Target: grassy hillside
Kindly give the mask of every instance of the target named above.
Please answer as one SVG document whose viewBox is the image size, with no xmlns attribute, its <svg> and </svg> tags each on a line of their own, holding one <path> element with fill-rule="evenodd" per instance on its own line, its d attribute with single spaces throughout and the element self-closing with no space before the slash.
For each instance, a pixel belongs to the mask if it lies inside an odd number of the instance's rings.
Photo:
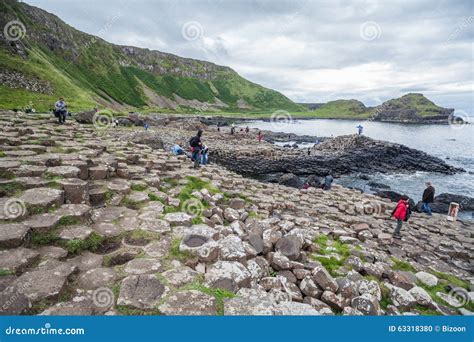
<svg viewBox="0 0 474 342">
<path fill-rule="evenodd" d="M 0 85 L 0 108 L 9 109 L 20 109 L 32 102 L 37 111 L 48 110 L 56 98 L 63 95 L 69 103 L 72 110 L 88 109 L 96 105 L 113 106 L 126 110 L 135 108 L 144 109 L 152 109 L 159 106 L 145 94 L 144 85 L 162 99 L 177 102 L 176 95 L 185 100 L 175 111 L 193 110 L 186 100 L 197 100 L 203 103 L 216 104 L 220 101 L 226 105 L 225 111 L 239 111 L 243 109 L 262 110 L 281 109 L 295 111 L 303 110 L 301 106 L 297 105 L 280 93 L 248 81 L 229 68 L 220 66 L 207 62 L 178 57 L 170 54 L 138 48 L 118 46 L 74 29 L 55 16 L 37 8 L 11 0 L 0 0 L 0 23 L 2 28 L 10 20 L 19 20 L 25 25 L 27 34 L 24 38 L 13 43 L 6 40 L 0 41 L 0 74 L 20 74 L 29 80 L 35 80 L 48 83 L 52 89 L 51 93 L 27 90 L 19 81 L 18 87 Z"/>
<path fill-rule="evenodd" d="M 445 108 L 438 106 L 421 94 L 417 93 L 410 93 L 398 98 L 389 100 L 383 103 L 381 106 L 377 107 L 379 111 L 384 109 L 395 110 L 415 110 L 417 115 L 422 116 L 430 116 L 437 115 L 444 111 Z"/>
</svg>

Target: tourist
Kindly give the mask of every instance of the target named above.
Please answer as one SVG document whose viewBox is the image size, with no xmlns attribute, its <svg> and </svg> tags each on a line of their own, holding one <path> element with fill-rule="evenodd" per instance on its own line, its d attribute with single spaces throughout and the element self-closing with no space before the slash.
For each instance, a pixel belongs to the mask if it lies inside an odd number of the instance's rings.
<svg viewBox="0 0 474 342">
<path fill-rule="evenodd" d="M 311 150 L 308 146 L 307 151 L 307 155 L 310 156 Z"/>
<path fill-rule="evenodd" d="M 203 144 L 201 151 L 201 164 L 203 165 L 207 165 L 208 163 L 208 147 L 204 145 Z"/>
<path fill-rule="evenodd" d="M 258 141 L 260 144 L 263 138 L 263 134 L 259 129 L 257 136 Z"/>
<path fill-rule="evenodd" d="M 332 186 L 333 180 L 332 172 L 330 170 L 327 176 L 326 174 L 325 180 L 324 178 L 323 189 L 326 190 L 330 190 Z"/>
<path fill-rule="evenodd" d="M 149 125 L 147 121 L 144 121 L 144 127 L 145 131 L 147 131 L 149 127 Z"/>
<path fill-rule="evenodd" d="M 410 218 L 411 210 L 409 204 L 408 197 L 404 195 L 401 198 L 397 204 L 396 208 L 393 211 L 391 217 L 395 218 L 397 221 L 397 225 L 395 230 L 393 234 L 393 237 L 399 239 L 401 238 L 400 230 L 401 230 L 403 223 L 403 221 L 408 221 L 409 216 Z"/>
<path fill-rule="evenodd" d="M 432 210 L 429 203 L 433 203 L 434 199 L 435 189 L 432 185 L 431 182 L 425 182 L 426 188 L 423 193 L 422 198 L 422 212 L 426 212 L 427 214 L 431 216 L 432 214 Z"/>
<path fill-rule="evenodd" d="M 249 126 L 246 126 L 245 131 L 246 134 L 250 133 L 249 132 Z"/>
<path fill-rule="evenodd" d="M 183 155 L 185 153 L 183 148 L 182 148 L 178 142 L 177 141 L 175 145 L 171 147 L 171 152 L 175 155 Z"/>
<path fill-rule="evenodd" d="M 233 135 L 234 135 L 235 130 L 235 126 L 233 124 L 231 127 L 230 134 Z"/>
<path fill-rule="evenodd" d="M 362 135 L 363 131 L 363 126 L 359 124 L 359 125 L 355 127 L 358 129 L 358 135 Z"/>
<path fill-rule="evenodd" d="M 202 147 L 201 137 L 203 132 L 200 128 L 197 132 L 197 135 L 190 139 L 189 143 L 190 145 L 192 154 L 191 159 L 194 163 L 194 168 L 199 168 L 200 160 L 200 154 Z"/>
<path fill-rule="evenodd" d="M 54 114 L 58 119 L 59 124 L 64 123 L 65 123 L 66 118 L 67 114 L 67 105 L 64 100 L 65 99 L 61 97 L 55 104 Z"/>
</svg>

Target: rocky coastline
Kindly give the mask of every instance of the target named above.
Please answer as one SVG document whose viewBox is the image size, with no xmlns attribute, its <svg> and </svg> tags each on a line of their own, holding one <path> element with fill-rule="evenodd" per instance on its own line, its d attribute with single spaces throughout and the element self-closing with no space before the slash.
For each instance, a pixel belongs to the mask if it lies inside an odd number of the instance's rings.
<svg viewBox="0 0 474 342">
<path fill-rule="evenodd" d="M 179 139 L 189 138 L 200 123 L 187 122 L 184 129 L 176 122 L 145 131 L 141 128 L 101 127 L 69 121 L 64 125 L 56 125 L 51 117 L 20 115 L 12 119 L 11 113 L 0 113 L 1 224 L 0 229 L 0 303 L 0 314 L 83 315 L 336 315 L 396 315 L 419 314 L 437 315 L 472 314 L 474 241 L 471 233 L 458 222 L 447 221 L 443 215 L 426 216 L 415 212 L 403 228 L 401 241 L 392 238 L 394 223 L 388 219 L 394 205 L 391 201 L 335 185 L 330 192 L 315 188 L 304 190 L 247 178 L 214 163 L 195 170 L 186 156 L 172 156 L 167 149 Z M 260 152 L 273 150 L 269 143 Z M 221 139 L 209 143 L 223 144 Z"/>
</svg>

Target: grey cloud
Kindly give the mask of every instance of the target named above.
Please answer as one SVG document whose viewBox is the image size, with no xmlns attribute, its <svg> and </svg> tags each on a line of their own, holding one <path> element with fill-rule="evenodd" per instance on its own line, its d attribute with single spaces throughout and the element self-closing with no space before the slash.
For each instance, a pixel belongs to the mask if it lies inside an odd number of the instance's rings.
<svg viewBox="0 0 474 342">
<path fill-rule="evenodd" d="M 319 1 L 311 0 L 282 1 L 218 0 L 178 0 L 94 1 L 26 0 L 31 4 L 48 10 L 78 29 L 101 37 L 113 43 L 139 46 L 173 53 L 181 56 L 202 59 L 229 66 L 250 80 L 280 91 L 296 101 L 318 102 L 343 98 L 358 98 L 369 105 L 400 95 L 409 90 L 423 92 L 439 104 L 458 108 L 472 113 L 472 40 L 474 36 L 474 19 L 472 15 L 472 0 L 394 0 L 390 1 L 360 0 Z M 202 37 L 195 41 L 184 40 L 181 33 L 182 25 L 190 21 L 198 21 L 203 28 Z M 374 21 L 379 29 L 374 40 L 364 40 L 361 36 L 361 24 Z M 123 15 L 105 31 L 101 31 L 105 23 L 118 13 Z"/>
</svg>

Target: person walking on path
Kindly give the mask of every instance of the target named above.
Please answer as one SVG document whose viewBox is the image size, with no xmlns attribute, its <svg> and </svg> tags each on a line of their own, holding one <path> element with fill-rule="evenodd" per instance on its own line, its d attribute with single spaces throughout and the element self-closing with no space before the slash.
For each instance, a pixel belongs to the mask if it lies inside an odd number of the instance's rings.
<svg viewBox="0 0 474 342">
<path fill-rule="evenodd" d="M 433 203 L 434 199 L 435 189 L 432 185 L 431 182 L 425 182 L 426 188 L 423 193 L 422 198 L 422 212 L 426 212 L 427 214 L 431 216 L 432 214 L 432 210 L 429 203 Z"/>
<path fill-rule="evenodd" d="M 203 144 L 202 146 L 201 138 L 203 131 L 199 129 L 196 135 L 197 136 L 192 137 L 189 142 L 191 148 L 192 154 L 191 159 L 194 163 L 194 168 L 199 168 L 200 161 L 201 157 L 201 151 Z"/>
<path fill-rule="evenodd" d="M 398 239 L 402 238 L 400 232 L 404 221 L 407 221 L 411 214 L 411 210 L 409 204 L 409 200 L 407 196 L 402 196 L 398 203 L 396 207 L 393 211 L 391 217 L 392 217 L 397 220 L 397 224 L 395 230 L 393 234 L 393 237 Z"/>
<path fill-rule="evenodd" d="M 65 123 L 66 118 L 67 114 L 67 105 L 63 98 L 61 97 L 55 104 L 54 114 L 58 119 L 59 124 Z"/>
</svg>

